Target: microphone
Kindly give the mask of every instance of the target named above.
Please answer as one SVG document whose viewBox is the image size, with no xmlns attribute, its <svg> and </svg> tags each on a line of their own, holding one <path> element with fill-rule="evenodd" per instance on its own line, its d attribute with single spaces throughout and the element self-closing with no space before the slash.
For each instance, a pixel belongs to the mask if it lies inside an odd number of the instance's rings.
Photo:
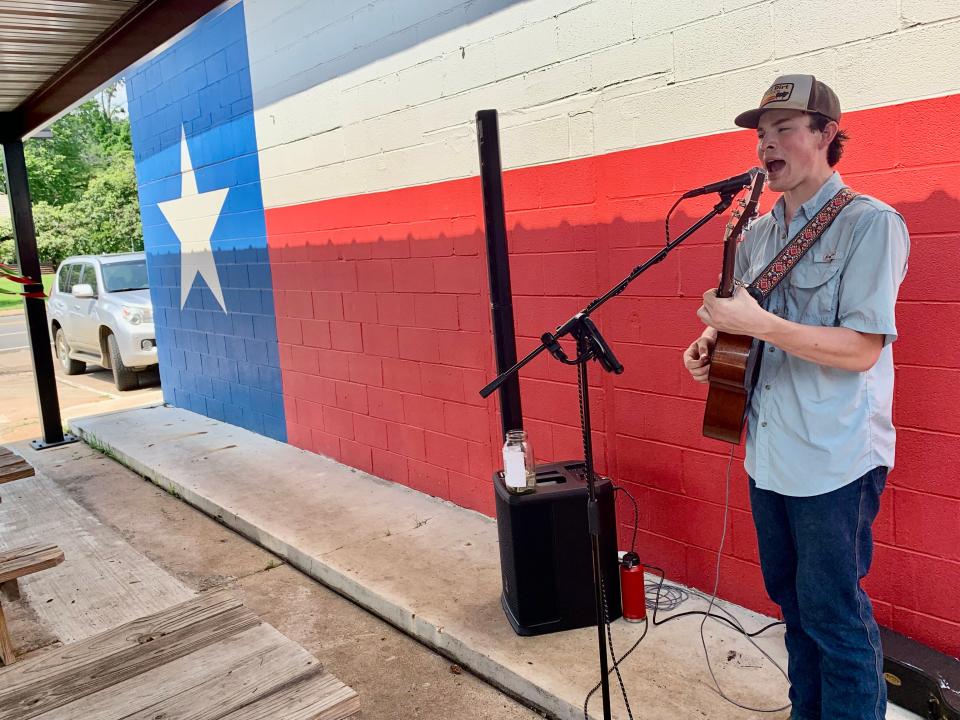
<svg viewBox="0 0 960 720">
<path fill-rule="evenodd" d="M 755 167 L 744 173 L 688 191 L 681 196 L 682 199 L 690 198 L 715 192 L 722 193 L 727 193 L 734 192 L 742 188 L 750 185 L 753 181 L 756 175 L 760 172 L 759 168 Z"/>
</svg>

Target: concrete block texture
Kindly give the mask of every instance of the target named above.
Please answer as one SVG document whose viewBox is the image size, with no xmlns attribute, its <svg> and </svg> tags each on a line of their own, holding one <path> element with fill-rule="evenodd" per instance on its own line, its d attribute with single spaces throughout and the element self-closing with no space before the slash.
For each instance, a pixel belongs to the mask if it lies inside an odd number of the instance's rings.
<svg viewBox="0 0 960 720">
<path fill-rule="evenodd" d="M 875 80 L 862 83 L 844 73 L 832 78 L 848 109 L 927 96 L 952 85 L 926 62 L 899 63 L 897 50 L 926 56 L 939 38 L 905 34 L 910 27 L 934 32 L 934 25 L 955 16 L 940 4 L 849 1 L 837 3 L 682 2 L 538 0 L 522 3 L 431 3 L 422 7 L 379 2 L 332 20 L 309 3 L 292 6 L 252 1 L 245 4 L 252 19 L 249 40 L 259 143 L 263 150 L 264 197 L 267 207 L 429 182 L 422 173 L 406 171 L 422 157 L 435 177 L 464 177 L 477 172 L 473 153 L 444 152 L 447 144 L 435 145 L 435 133 L 458 125 L 470 130 L 474 112 L 481 107 L 495 107 L 504 114 L 550 102 L 555 112 L 605 111 L 605 104 L 618 105 L 618 84 L 649 76 L 664 76 L 668 106 L 675 108 L 688 100 L 681 87 L 689 81 L 725 89 L 731 74 L 749 73 L 763 87 L 779 72 L 802 71 L 825 52 L 864 58 Z M 675 110 L 670 126 L 687 114 L 680 137 L 691 137 L 730 128 L 731 120 Z M 314 159 L 311 152 L 273 153 L 265 149 L 323 132 L 336 151 Z M 574 155 L 569 143 L 558 136 L 547 138 L 515 165 L 536 164 Z M 604 133 L 612 145 L 595 145 L 595 153 L 678 137 L 641 128 L 638 133 Z M 400 153 L 378 165 L 369 161 L 370 153 Z M 293 183 L 286 175 L 309 172 L 310 183 Z M 339 52 L 337 64 L 325 57 Z M 421 28 L 404 41 L 400 35 Z M 931 85 L 940 90 L 918 92 Z"/>
<path fill-rule="evenodd" d="M 874 38 L 899 30 L 900 22 L 897 0 L 865 1 L 844 7 L 842 16 L 838 13 L 836 4 L 825 0 L 817 0 L 799 5 L 790 5 L 783 0 L 779 0 L 772 5 L 772 26 L 777 57 L 790 57 L 825 48 L 840 46 L 868 38 Z"/>
<path fill-rule="evenodd" d="M 774 39 L 770 6 L 756 5 L 678 28 L 674 33 L 675 39 L 674 57 L 677 80 L 689 80 L 750 66 L 759 65 L 773 58 Z"/>
<path fill-rule="evenodd" d="M 299 447 L 492 515 L 489 481 L 502 441 L 496 406 L 477 393 L 494 376 L 475 115 L 482 108 L 498 109 L 519 354 L 664 245 L 664 216 L 680 192 L 756 165 L 754 134 L 733 128 L 734 115 L 756 104 L 775 75 L 810 71 L 838 90 L 851 140 L 839 170 L 850 184 L 891 204 L 905 217 L 913 239 L 911 265 L 899 309 L 897 421 L 903 449 L 890 485 L 954 502 L 958 492 L 942 480 L 938 459 L 957 456 L 954 414 L 935 407 L 931 388 L 952 382 L 960 360 L 942 349 L 960 342 L 960 286 L 941 270 L 959 238 L 960 157 L 954 129 L 960 95 L 960 20 L 950 3 L 746 0 L 660 3 L 636 0 L 569 0 L 306 3 L 246 0 L 221 13 L 148 63 L 130 84 L 131 113 L 159 326 L 168 402 L 273 435 Z M 618 379 L 595 377 L 595 445 L 599 466 L 682 521 L 678 530 L 649 517 L 640 530 L 644 547 L 685 583 L 705 588 L 723 500 L 716 490 L 726 450 L 700 437 L 703 391 L 681 369 L 679 353 L 702 328 L 696 316 L 703 290 L 716 280 L 723 221 L 708 226 L 599 313 L 604 333 L 630 364 Z M 959 617 L 949 602 L 927 607 L 890 572 L 906 553 L 912 573 L 928 567 L 952 576 L 960 561 L 931 531 L 911 531 L 928 506 L 910 495 L 890 502 L 878 531 L 877 569 L 867 582 L 886 620 L 950 652 Z M 568 369 L 543 357 L 524 368 L 525 410 L 541 461 L 581 453 L 574 383 Z M 182 303 L 183 246 L 153 202 L 173 200 L 183 183 L 179 144 L 182 136 L 192 150 L 198 191 L 228 193 L 210 244 L 215 268 L 206 267 Z M 740 515 L 723 559 L 743 581 L 721 587 L 725 596 L 771 613 L 760 579 L 750 525 Z M 707 209 L 690 202 L 673 215 L 672 232 L 691 224 Z M 738 461 L 733 492 L 736 510 L 746 512 L 745 483 Z M 220 281 L 223 307 L 211 291 Z"/>
</svg>

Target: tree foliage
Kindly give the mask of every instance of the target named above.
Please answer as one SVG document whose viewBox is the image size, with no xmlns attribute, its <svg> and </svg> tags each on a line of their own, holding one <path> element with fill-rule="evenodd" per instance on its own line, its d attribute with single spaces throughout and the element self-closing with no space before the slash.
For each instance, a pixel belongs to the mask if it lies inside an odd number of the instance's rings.
<svg viewBox="0 0 960 720">
<path fill-rule="evenodd" d="M 0 263 L 11 263 L 14 259 L 14 251 L 12 227 L 10 219 L 5 216 L 0 216 Z M 0 202 L 6 202 L 6 198 L 0 198 Z"/>
<path fill-rule="evenodd" d="M 76 254 L 96 254 L 143 249 L 143 242 L 129 122 L 122 111 L 112 104 L 116 90 L 116 86 L 105 91 L 100 102 L 90 99 L 52 125 L 52 139 L 30 138 L 24 145 L 40 261 L 56 265 L 65 257 Z M 0 261 L 13 259 L 12 231 L 0 221 Z"/>
</svg>

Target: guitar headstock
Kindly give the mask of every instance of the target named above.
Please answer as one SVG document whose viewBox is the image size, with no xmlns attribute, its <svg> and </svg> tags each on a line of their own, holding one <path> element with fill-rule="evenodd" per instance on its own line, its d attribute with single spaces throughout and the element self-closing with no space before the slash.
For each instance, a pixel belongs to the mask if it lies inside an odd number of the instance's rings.
<svg viewBox="0 0 960 720">
<path fill-rule="evenodd" d="M 766 173 L 758 168 L 754 168 L 753 180 L 745 196 L 738 199 L 734 206 L 727 224 L 725 239 L 737 242 L 745 227 L 757 214 L 757 208 L 764 188 Z"/>
<path fill-rule="evenodd" d="M 736 202 L 727 223 L 724 238 L 723 268 L 721 272 L 721 280 L 718 290 L 718 297 L 731 297 L 734 290 L 734 282 L 733 271 L 737 244 L 747 224 L 756 214 L 766 177 L 766 172 L 756 167 L 751 173 L 753 178 L 747 193 Z"/>
</svg>

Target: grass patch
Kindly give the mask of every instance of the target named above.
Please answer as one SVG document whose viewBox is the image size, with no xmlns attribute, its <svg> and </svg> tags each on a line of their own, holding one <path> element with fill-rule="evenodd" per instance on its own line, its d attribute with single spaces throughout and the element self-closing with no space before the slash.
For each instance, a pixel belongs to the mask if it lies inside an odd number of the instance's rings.
<svg viewBox="0 0 960 720">
<path fill-rule="evenodd" d="M 88 434 L 86 437 L 81 437 L 81 440 L 87 444 L 90 448 L 112 460 L 124 465 L 124 464 L 119 457 L 113 450 L 113 449 L 101 442 L 97 437 Z"/>
<path fill-rule="evenodd" d="M 19 309 L 23 309 L 23 298 L 19 296 L 0 293 L 0 310 Z M 13 282 L 5 278 L 0 278 L 0 290 L 16 292 L 22 292 L 24 286 L 18 283 Z M 43 274 L 42 280 L 45 292 L 49 294 L 50 288 L 55 278 L 55 274 Z"/>
</svg>

